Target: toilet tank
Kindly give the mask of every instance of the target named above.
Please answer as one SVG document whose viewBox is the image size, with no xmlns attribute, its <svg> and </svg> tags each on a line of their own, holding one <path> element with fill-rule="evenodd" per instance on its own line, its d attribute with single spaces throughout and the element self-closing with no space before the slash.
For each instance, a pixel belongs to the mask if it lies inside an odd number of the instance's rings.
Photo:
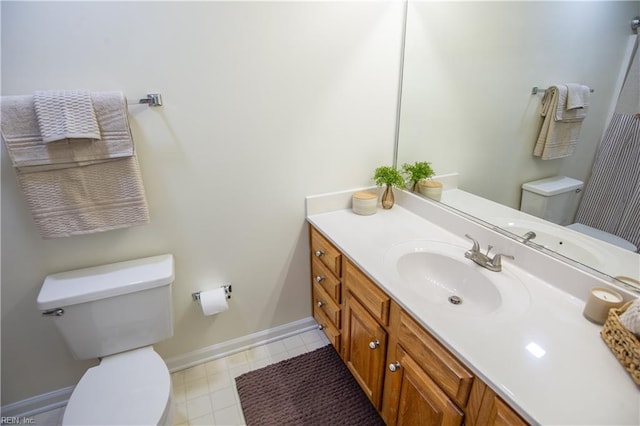
<svg viewBox="0 0 640 426">
<path fill-rule="evenodd" d="M 46 277 L 37 299 L 37 307 L 52 320 L 77 359 L 86 359 L 102 357 L 153 344 L 172 336 L 173 332 L 171 297 L 171 285 L 174 279 L 174 260 L 171 254 L 162 255 L 58 273 Z"/>
<path fill-rule="evenodd" d="M 578 208 L 581 193 L 583 186 L 583 182 L 566 176 L 556 176 L 526 183 L 522 185 L 522 196 L 520 210 L 530 214 L 560 225 L 568 225 L 572 223 Z"/>
</svg>

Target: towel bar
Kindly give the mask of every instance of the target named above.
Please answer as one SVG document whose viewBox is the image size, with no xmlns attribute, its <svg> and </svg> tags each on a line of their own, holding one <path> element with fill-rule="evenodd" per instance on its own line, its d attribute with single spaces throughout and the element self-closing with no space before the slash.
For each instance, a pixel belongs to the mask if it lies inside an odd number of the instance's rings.
<svg viewBox="0 0 640 426">
<path fill-rule="evenodd" d="M 531 94 L 534 95 L 538 94 L 540 92 L 544 92 L 548 89 L 541 89 L 536 86 L 534 86 L 533 88 L 532 86 Z M 591 88 L 590 91 L 592 94 L 594 91 L 594 89 Z"/>
<path fill-rule="evenodd" d="M 150 107 L 156 107 L 161 106 L 163 105 L 162 98 L 161 94 L 153 93 L 155 94 L 147 94 L 146 98 L 141 99 L 138 101 L 127 100 L 128 105 L 142 104 L 146 104 Z"/>
</svg>

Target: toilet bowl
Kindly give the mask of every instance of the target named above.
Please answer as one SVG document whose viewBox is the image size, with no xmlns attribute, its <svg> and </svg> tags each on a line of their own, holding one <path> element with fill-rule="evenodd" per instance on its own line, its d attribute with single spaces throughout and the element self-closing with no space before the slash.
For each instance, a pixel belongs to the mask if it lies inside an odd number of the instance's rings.
<svg viewBox="0 0 640 426">
<path fill-rule="evenodd" d="M 98 366 L 90 368 L 83 376 L 75 388 L 64 412 L 62 425 L 170 425 L 173 417 L 173 401 L 171 395 L 171 377 L 164 362 L 151 346 L 142 348 L 103 358 Z"/>
<path fill-rule="evenodd" d="M 171 393 L 171 376 L 165 363 L 151 345 L 172 336 L 173 332 L 171 301 L 171 285 L 174 279 L 173 255 L 163 255 L 48 275 L 37 298 L 38 309 L 53 322 L 76 359 L 100 358 L 100 364 L 88 369 L 74 389 L 66 407 L 62 421 L 62 425 L 171 425 L 173 421 L 173 403 Z"/>
<path fill-rule="evenodd" d="M 635 245 L 628 241 L 622 238 L 617 236 L 583 224 L 577 222 L 567 226 L 568 228 L 581 233 L 617 246 L 624 249 L 635 252 L 639 249 Z"/>
</svg>

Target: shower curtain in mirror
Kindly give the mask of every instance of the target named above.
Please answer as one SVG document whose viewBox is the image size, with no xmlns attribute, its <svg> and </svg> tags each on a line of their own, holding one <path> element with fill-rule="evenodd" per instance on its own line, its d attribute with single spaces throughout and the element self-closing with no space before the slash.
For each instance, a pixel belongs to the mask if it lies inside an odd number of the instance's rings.
<svg viewBox="0 0 640 426">
<path fill-rule="evenodd" d="M 575 221 L 619 236 L 630 242 L 640 249 L 640 63 L 636 40 L 635 51 L 616 109 L 597 152 L 592 171 L 577 213 Z"/>
</svg>

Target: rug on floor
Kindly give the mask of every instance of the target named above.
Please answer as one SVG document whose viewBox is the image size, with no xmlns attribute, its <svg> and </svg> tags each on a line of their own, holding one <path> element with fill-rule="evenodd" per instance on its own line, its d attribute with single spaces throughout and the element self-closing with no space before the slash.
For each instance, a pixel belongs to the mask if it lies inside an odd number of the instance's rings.
<svg viewBox="0 0 640 426">
<path fill-rule="evenodd" d="M 235 380 L 247 426 L 270 425 L 380 425 L 384 423 L 333 347 L 329 345 L 308 353 L 238 376 Z"/>
</svg>

